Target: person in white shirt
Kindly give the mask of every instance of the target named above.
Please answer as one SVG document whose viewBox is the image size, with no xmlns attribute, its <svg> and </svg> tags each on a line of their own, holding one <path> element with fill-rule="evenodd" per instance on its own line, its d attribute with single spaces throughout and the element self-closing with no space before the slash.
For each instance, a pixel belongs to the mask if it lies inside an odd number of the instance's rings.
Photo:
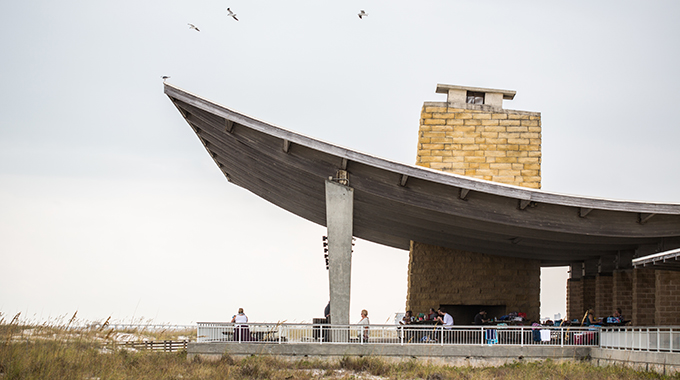
<svg viewBox="0 0 680 380">
<path fill-rule="evenodd" d="M 364 325 L 359 334 L 360 338 L 363 333 L 363 340 L 366 341 L 369 339 L 369 329 L 368 325 L 370 324 L 370 321 L 368 317 L 368 313 L 365 309 L 361 311 L 361 320 L 357 323 L 360 325 Z"/>
<path fill-rule="evenodd" d="M 438 316 L 435 320 L 443 325 L 444 331 L 442 336 L 444 343 L 451 343 L 453 337 L 452 335 L 453 331 L 451 331 L 453 324 L 454 326 L 454 321 L 453 317 L 449 314 L 443 311 L 440 308 L 437 310 Z"/>
<path fill-rule="evenodd" d="M 444 327 L 449 329 L 454 325 L 454 321 L 453 317 L 449 314 L 445 312 L 438 308 L 437 312 L 439 315 L 435 320 L 443 325 Z"/>
<path fill-rule="evenodd" d="M 248 325 L 247 326 L 248 321 L 248 317 L 244 313 L 243 308 L 239 308 L 238 313 L 232 317 L 231 323 L 235 323 L 234 329 L 235 327 L 234 341 L 250 341 L 250 333 Z"/>
</svg>

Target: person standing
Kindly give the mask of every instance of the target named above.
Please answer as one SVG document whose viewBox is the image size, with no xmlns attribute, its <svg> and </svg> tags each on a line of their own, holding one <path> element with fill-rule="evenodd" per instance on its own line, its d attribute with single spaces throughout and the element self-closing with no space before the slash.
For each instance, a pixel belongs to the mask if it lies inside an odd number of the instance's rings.
<svg viewBox="0 0 680 380">
<path fill-rule="evenodd" d="M 442 335 L 442 339 L 444 343 L 448 343 L 452 342 L 453 338 L 451 329 L 454 324 L 454 320 L 452 316 L 439 308 L 437 311 L 438 315 L 435 320 L 443 325 L 444 330 Z"/>
<path fill-rule="evenodd" d="M 361 311 L 361 318 L 358 324 L 363 326 L 362 327 L 358 335 L 361 337 L 363 336 L 363 341 L 368 341 L 369 337 L 369 329 L 368 325 L 370 324 L 370 321 L 368 317 L 368 313 L 365 309 Z"/>
<path fill-rule="evenodd" d="M 245 314 L 243 308 L 239 308 L 237 314 L 232 317 L 231 323 L 235 323 L 234 330 L 234 340 L 239 342 L 244 341 L 249 341 L 251 340 L 249 328 L 247 324 L 248 322 L 248 318 Z"/>
<path fill-rule="evenodd" d="M 330 300 L 324 310 L 324 315 L 326 319 L 326 323 L 330 324 L 331 307 L 331 303 Z"/>
</svg>

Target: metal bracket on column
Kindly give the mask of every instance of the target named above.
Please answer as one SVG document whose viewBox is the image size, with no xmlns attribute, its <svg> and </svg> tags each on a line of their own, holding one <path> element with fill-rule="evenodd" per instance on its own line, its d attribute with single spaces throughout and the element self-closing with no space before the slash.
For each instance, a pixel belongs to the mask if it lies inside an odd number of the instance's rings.
<svg viewBox="0 0 680 380">
<path fill-rule="evenodd" d="M 327 179 L 330 181 L 334 181 L 341 184 L 345 186 L 349 186 L 349 175 L 347 171 L 345 170 L 338 170 L 336 173 L 335 177 L 331 176 Z"/>
</svg>

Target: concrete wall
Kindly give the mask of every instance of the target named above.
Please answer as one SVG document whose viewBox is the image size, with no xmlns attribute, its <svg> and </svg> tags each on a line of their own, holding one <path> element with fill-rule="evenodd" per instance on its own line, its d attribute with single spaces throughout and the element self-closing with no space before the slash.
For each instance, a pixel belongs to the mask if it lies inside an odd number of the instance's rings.
<svg viewBox="0 0 680 380">
<path fill-rule="evenodd" d="M 475 346 L 471 345 L 457 346 L 423 345 L 393 345 L 371 344 L 360 345 L 354 344 L 328 344 L 324 345 L 314 344 L 262 344 L 254 343 L 250 344 L 206 343 L 190 343 L 188 349 L 188 359 L 191 360 L 196 356 L 206 359 L 220 359 L 225 353 L 236 358 L 254 355 L 272 355 L 292 359 L 304 359 L 339 360 L 344 357 L 351 356 L 378 356 L 385 359 L 397 361 L 419 360 L 435 364 L 463 366 L 497 366 L 509 363 L 550 359 L 556 361 L 570 361 L 586 359 L 590 351 L 590 347 L 527 346 L 521 347 L 495 346 Z"/>
<path fill-rule="evenodd" d="M 480 346 L 398 345 L 384 345 L 368 344 L 364 345 L 332 344 L 325 345 L 313 344 L 263 344 L 253 343 L 249 344 L 209 343 L 189 343 L 186 356 L 190 361 L 197 357 L 208 360 L 217 360 L 226 355 L 236 358 L 240 358 L 255 355 L 271 355 L 290 360 L 316 359 L 325 360 L 338 360 L 350 356 L 375 356 L 396 362 L 416 360 L 439 365 L 472 366 L 498 366 L 511 363 L 539 361 L 549 359 L 555 362 L 589 360 L 592 364 L 600 366 L 615 365 L 629 366 L 638 370 L 653 371 L 665 375 L 672 375 L 680 373 L 680 353 L 647 352 L 624 350 L 601 349 L 596 347 L 512 346 Z"/>
<path fill-rule="evenodd" d="M 680 373 L 680 354 L 676 353 L 649 352 L 625 350 L 619 350 L 596 348 L 591 348 L 590 352 L 591 362 L 595 365 L 602 366 L 619 365 L 633 368 L 637 370 L 648 371 L 653 371 L 663 375 L 672 375 Z"/>
<path fill-rule="evenodd" d="M 539 320 L 540 298 L 540 264 L 538 260 L 523 260 L 455 250 L 411 241 L 411 246 L 408 273 L 408 288 L 406 309 L 418 313 L 426 313 L 430 307 L 436 308 L 441 305 L 506 305 L 507 312 L 526 312 L 528 320 Z M 470 324 L 471 321 L 456 321 L 456 324 Z"/>
</svg>

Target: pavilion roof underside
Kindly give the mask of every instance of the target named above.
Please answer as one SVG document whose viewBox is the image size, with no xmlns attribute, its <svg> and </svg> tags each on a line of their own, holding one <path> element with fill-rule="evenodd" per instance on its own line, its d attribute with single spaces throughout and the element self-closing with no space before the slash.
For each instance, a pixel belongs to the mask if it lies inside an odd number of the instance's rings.
<svg viewBox="0 0 680 380">
<path fill-rule="evenodd" d="M 325 180 L 341 169 L 349 172 L 349 186 L 354 189 L 354 237 L 401 249 L 409 249 L 409 241 L 414 241 L 473 252 L 538 260 L 545 266 L 564 265 L 645 247 L 655 247 L 659 250 L 680 247 L 680 204 L 633 202 L 562 195 L 490 182 L 389 161 L 310 138 L 255 119 L 166 84 L 165 91 L 199 138 L 217 165 L 229 181 L 248 190 L 274 204 L 312 222 L 325 226 Z"/>
</svg>

